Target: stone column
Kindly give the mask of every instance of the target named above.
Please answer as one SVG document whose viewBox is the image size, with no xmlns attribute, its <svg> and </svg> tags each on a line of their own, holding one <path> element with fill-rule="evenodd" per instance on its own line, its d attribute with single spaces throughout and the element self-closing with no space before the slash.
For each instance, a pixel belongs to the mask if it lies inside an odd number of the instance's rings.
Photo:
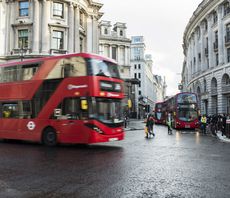
<svg viewBox="0 0 230 198">
<path fill-rule="evenodd" d="M 211 14 L 209 14 L 208 19 L 208 52 L 209 64 L 209 68 L 213 67 L 214 65 L 213 60 L 214 54 L 213 49 L 213 45 L 212 30 L 212 26 L 211 28 L 212 24 L 212 18 Z"/>
<path fill-rule="evenodd" d="M 33 22 L 33 34 L 32 39 L 33 37 L 32 43 L 33 41 L 32 46 L 32 53 L 35 54 L 39 54 L 39 37 L 40 33 L 39 28 L 39 21 L 40 17 L 39 12 L 39 4 L 38 0 L 34 0 L 33 3 L 34 1 L 34 10 L 33 15 L 34 13 Z"/>
<path fill-rule="evenodd" d="M 196 66 L 194 63 L 195 52 L 194 47 L 195 49 L 194 44 L 194 33 L 191 39 L 191 58 L 192 62 L 191 60 L 192 64 L 192 76 L 193 76 L 196 70 L 195 68 Z"/>
<path fill-rule="evenodd" d="M 3 54 L 7 55 L 9 52 L 9 41 L 10 43 L 9 39 L 10 40 L 8 32 L 10 31 L 10 2 L 7 2 L 6 5 L 6 12 L 5 10 L 6 14 L 6 21 L 5 36 L 5 53 Z"/>
<path fill-rule="evenodd" d="M 2 1 L 0 1 L 0 29 L 2 30 L 6 29 L 5 20 L 6 22 L 6 16 L 3 12 L 5 9 Z M 0 52 L 0 56 L 4 56 L 5 55 L 5 51 L 6 45 L 5 47 L 6 41 L 5 37 L 6 31 L 4 31 L 0 36 L 0 41 L 1 45 Z"/>
<path fill-rule="evenodd" d="M 9 11 L 10 13 L 10 19 L 9 17 L 10 22 L 9 27 L 9 31 L 7 33 L 10 35 L 9 40 L 9 46 L 8 53 L 16 47 L 15 44 L 15 40 L 18 41 L 18 38 L 15 37 L 15 28 L 14 28 L 10 25 L 15 23 L 15 10 L 14 12 L 15 4 L 17 2 L 12 1 L 14 2 L 10 1 L 9 5 L 10 7 Z M 30 43 L 30 40 L 27 41 Z M 28 39 L 30 38 L 29 36 Z"/>
<path fill-rule="evenodd" d="M 126 46 L 124 46 L 124 59 L 125 57 L 124 62 L 125 65 L 129 65 L 128 60 L 129 56 L 128 58 L 128 47 Z"/>
<path fill-rule="evenodd" d="M 195 63 L 194 68 L 195 66 L 195 70 L 196 76 L 198 71 L 199 71 L 199 67 L 198 54 L 198 35 L 197 30 L 194 34 L 194 45 L 195 43 L 194 48 L 194 53 Z"/>
<path fill-rule="evenodd" d="M 67 48 L 69 53 L 73 53 L 74 49 L 74 10 L 73 5 L 70 1 L 69 9 L 68 7 L 69 11 L 69 31 L 68 44 L 68 48 Z"/>
<path fill-rule="evenodd" d="M 112 45 L 110 45 L 109 48 L 109 57 L 112 58 Z"/>
<path fill-rule="evenodd" d="M 50 45 L 49 47 L 51 37 L 50 34 L 48 26 L 49 21 L 48 18 L 50 18 L 50 1 L 48 0 L 43 0 L 43 4 L 42 17 L 42 54 L 49 54 L 50 52 L 49 53 Z"/>
<path fill-rule="evenodd" d="M 93 16 L 89 15 L 87 17 L 87 40 L 86 38 L 87 42 L 87 48 L 86 50 L 91 53 L 93 52 L 93 38 L 94 40 L 93 35 L 93 27 L 92 29 L 93 23 Z"/>
<path fill-rule="evenodd" d="M 219 60 L 219 64 L 222 65 L 224 64 L 224 44 L 223 29 L 224 27 L 222 19 L 223 15 L 223 7 L 221 4 L 218 8 L 218 48 Z"/>
<path fill-rule="evenodd" d="M 75 35 L 74 40 L 74 51 L 78 53 L 79 51 L 80 53 L 80 37 L 79 33 L 80 21 L 80 15 L 79 6 L 76 6 L 74 12 L 74 19 L 75 27 L 74 31 Z"/>
<path fill-rule="evenodd" d="M 205 26 L 204 28 L 204 23 L 201 23 L 200 28 L 200 32 L 201 46 L 200 45 L 201 53 L 201 71 L 204 71 L 206 67 L 205 66 L 205 49 L 204 40 L 204 36 L 205 28 L 204 30 Z"/>
</svg>

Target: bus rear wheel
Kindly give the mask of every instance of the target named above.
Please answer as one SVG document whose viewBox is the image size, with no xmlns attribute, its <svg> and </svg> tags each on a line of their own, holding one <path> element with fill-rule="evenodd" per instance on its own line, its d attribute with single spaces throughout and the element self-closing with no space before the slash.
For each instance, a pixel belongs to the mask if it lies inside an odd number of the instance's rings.
<svg viewBox="0 0 230 198">
<path fill-rule="evenodd" d="M 47 146 L 53 146 L 57 145 L 57 135 L 55 130 L 51 128 L 47 128 L 43 133 L 42 140 L 43 144 L 45 144 Z"/>
</svg>

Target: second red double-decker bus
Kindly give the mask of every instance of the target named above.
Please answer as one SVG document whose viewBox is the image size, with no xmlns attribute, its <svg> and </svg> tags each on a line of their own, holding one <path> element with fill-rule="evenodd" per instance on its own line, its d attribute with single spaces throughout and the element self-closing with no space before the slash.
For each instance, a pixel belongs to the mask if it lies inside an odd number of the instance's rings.
<svg viewBox="0 0 230 198">
<path fill-rule="evenodd" d="M 165 113 L 164 106 L 165 108 L 164 102 L 157 102 L 155 105 L 154 113 L 155 121 L 156 124 L 165 124 Z"/>
<path fill-rule="evenodd" d="M 96 55 L 84 53 L 79 53 L 24 61 L 20 62 L 3 64 L 0 67 L 1 80 L 0 85 L 0 139 L 14 139 L 41 142 L 47 145 L 55 145 L 58 143 L 93 143 L 120 140 L 124 139 L 123 121 L 122 116 L 123 82 L 120 78 L 117 64 L 112 60 Z"/>
<path fill-rule="evenodd" d="M 196 94 L 188 92 L 181 92 L 183 93 L 179 93 L 165 101 L 164 103 L 166 114 L 170 113 L 172 114 L 173 122 L 173 127 L 177 129 L 188 128 L 196 128 L 199 126 L 198 115 L 199 112 L 198 109 L 197 97 Z"/>
</svg>

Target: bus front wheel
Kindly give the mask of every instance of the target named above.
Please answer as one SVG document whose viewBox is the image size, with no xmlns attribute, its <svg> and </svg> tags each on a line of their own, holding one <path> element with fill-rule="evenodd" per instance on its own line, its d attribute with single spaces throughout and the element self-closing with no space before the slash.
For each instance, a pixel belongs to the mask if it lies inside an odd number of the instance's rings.
<svg viewBox="0 0 230 198">
<path fill-rule="evenodd" d="M 57 135 L 55 130 L 51 128 L 46 128 L 48 129 L 44 130 L 42 138 L 43 145 L 44 144 L 47 146 L 55 146 L 57 143 Z"/>
</svg>

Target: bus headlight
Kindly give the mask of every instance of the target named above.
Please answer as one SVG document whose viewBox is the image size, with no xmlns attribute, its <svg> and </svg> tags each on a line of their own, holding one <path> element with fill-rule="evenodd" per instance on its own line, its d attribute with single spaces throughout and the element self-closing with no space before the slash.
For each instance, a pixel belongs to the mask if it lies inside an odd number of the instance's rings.
<svg viewBox="0 0 230 198">
<path fill-rule="evenodd" d="M 92 129 L 97 132 L 101 134 L 103 134 L 103 132 L 100 128 L 95 125 L 90 123 L 86 123 L 85 126 L 90 127 L 88 128 Z"/>
</svg>

